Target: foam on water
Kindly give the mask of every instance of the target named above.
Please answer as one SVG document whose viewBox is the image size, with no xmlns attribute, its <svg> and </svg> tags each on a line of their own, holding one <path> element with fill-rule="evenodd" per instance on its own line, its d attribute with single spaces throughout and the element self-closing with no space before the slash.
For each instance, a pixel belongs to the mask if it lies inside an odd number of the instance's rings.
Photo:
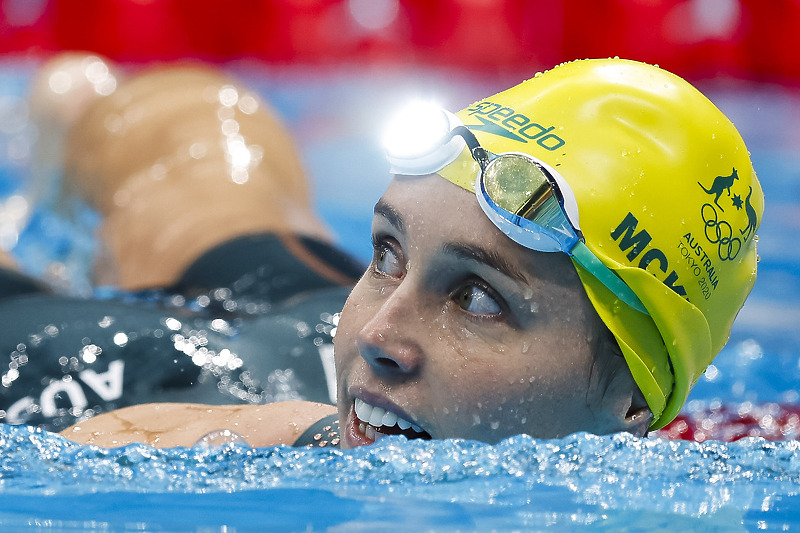
<svg viewBox="0 0 800 533">
<path fill-rule="evenodd" d="M 0 525 L 18 525 L 34 517 L 57 527 L 90 523 L 107 528 L 141 526 L 149 530 L 180 525 L 187 530 L 226 525 L 235 527 L 280 526 L 293 530 L 322 529 L 345 525 L 359 530 L 377 526 L 402 528 L 414 526 L 505 530 L 518 528 L 591 529 L 645 528 L 651 531 L 683 524 L 691 527 L 780 529 L 800 527 L 800 443 L 747 439 L 733 443 L 699 443 L 617 435 L 604 438 L 580 433 L 561 440 L 542 441 L 519 435 L 493 446 L 471 441 L 408 441 L 401 437 L 388 437 L 372 446 L 349 451 L 296 449 L 288 447 L 253 449 L 240 445 L 160 450 L 138 444 L 111 450 L 75 445 L 56 435 L 25 427 L 0 427 L 0 492 L 3 496 Z"/>
</svg>

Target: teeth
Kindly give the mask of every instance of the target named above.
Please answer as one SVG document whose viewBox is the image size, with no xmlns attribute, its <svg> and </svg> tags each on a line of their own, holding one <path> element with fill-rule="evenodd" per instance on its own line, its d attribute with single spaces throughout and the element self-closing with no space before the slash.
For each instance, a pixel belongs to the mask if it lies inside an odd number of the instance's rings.
<svg viewBox="0 0 800 533">
<path fill-rule="evenodd" d="M 406 430 L 412 428 L 418 433 L 424 432 L 420 427 L 400 417 L 395 413 L 391 412 L 379 407 L 373 406 L 357 398 L 354 405 L 356 416 L 362 421 L 375 428 L 379 428 L 383 426 L 390 427 L 396 425 L 402 430 Z"/>
<path fill-rule="evenodd" d="M 363 401 L 356 398 L 354 408 L 355 406 L 355 412 L 358 418 L 363 421 L 368 420 L 371 414 L 372 410 L 372 406 Z"/>
<path fill-rule="evenodd" d="M 363 424 L 362 422 L 361 426 L 362 432 L 367 438 L 371 440 L 376 441 L 386 436 L 386 435 L 378 431 L 372 426 L 368 424 Z"/>
<path fill-rule="evenodd" d="M 383 418 L 386 411 L 379 407 L 373 407 L 372 412 L 368 421 L 371 426 L 380 427 L 382 424 Z"/>
<path fill-rule="evenodd" d="M 386 411 L 384 415 L 382 421 L 382 425 L 388 427 L 394 426 L 397 422 L 399 417 L 394 413 Z"/>
</svg>

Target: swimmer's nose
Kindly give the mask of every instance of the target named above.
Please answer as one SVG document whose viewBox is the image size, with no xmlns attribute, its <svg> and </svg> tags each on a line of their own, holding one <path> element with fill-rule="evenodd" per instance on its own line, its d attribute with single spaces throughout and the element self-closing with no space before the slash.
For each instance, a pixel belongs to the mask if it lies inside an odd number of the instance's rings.
<svg viewBox="0 0 800 533">
<path fill-rule="evenodd" d="M 424 359 L 424 352 L 417 340 L 416 330 L 410 317 L 416 314 L 415 306 L 409 304 L 408 294 L 404 295 L 402 289 L 398 289 L 382 302 L 381 306 L 359 332 L 357 343 L 360 354 L 376 374 L 382 377 L 405 376 L 416 373 L 421 367 Z"/>
<path fill-rule="evenodd" d="M 360 354 L 375 374 L 382 377 L 407 376 L 414 374 L 421 366 L 420 352 L 412 346 L 407 346 L 400 343 L 383 343 L 379 342 L 359 343 Z"/>
</svg>

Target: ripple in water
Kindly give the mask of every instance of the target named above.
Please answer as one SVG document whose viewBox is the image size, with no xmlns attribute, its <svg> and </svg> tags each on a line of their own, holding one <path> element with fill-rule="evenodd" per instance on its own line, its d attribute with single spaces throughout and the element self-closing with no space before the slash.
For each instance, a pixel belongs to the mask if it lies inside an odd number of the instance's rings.
<svg viewBox="0 0 800 533">
<path fill-rule="evenodd" d="M 379 526 L 483 529 L 536 528 L 647 529 L 693 527 L 782 530 L 800 527 L 800 441 L 774 442 L 749 438 L 732 443 L 674 441 L 655 438 L 638 439 L 627 435 L 600 437 L 580 433 L 561 440 L 542 441 L 519 435 L 493 446 L 471 441 L 407 441 L 401 437 L 388 437 L 371 446 L 350 451 L 297 449 L 288 447 L 252 449 L 236 442 L 166 450 L 134 445 L 112 450 L 77 445 L 53 434 L 27 427 L 4 426 L 0 431 L 0 491 L 4 501 L 0 525 L 11 526 L 45 522 L 66 528 L 98 524 L 107 529 L 138 527 L 154 529 L 182 524 L 193 531 L 232 526 L 243 532 L 259 523 L 294 529 L 325 529 L 342 525 L 359 530 Z"/>
</svg>

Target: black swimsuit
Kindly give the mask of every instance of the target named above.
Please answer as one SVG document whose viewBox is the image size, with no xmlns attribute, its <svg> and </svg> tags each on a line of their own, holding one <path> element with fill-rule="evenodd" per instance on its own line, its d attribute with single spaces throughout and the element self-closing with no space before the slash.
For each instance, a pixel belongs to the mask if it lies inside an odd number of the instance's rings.
<svg viewBox="0 0 800 533">
<path fill-rule="evenodd" d="M 0 312 L 0 422 L 35 425 L 56 432 L 100 412 L 136 404 L 156 402 L 193 402 L 211 404 L 258 404 L 284 400 L 306 400 L 335 404 L 332 338 L 341 309 L 353 283 L 363 271 L 360 265 L 334 247 L 314 240 L 292 236 L 258 235 L 235 239 L 212 250 L 196 261 L 173 287 L 122 295 L 109 299 L 83 299 L 53 295 L 34 281 L 11 271 L 0 270 L 0 289 L 4 289 Z M 323 428 L 311 434 L 325 433 L 329 446 L 334 441 Z"/>
</svg>

